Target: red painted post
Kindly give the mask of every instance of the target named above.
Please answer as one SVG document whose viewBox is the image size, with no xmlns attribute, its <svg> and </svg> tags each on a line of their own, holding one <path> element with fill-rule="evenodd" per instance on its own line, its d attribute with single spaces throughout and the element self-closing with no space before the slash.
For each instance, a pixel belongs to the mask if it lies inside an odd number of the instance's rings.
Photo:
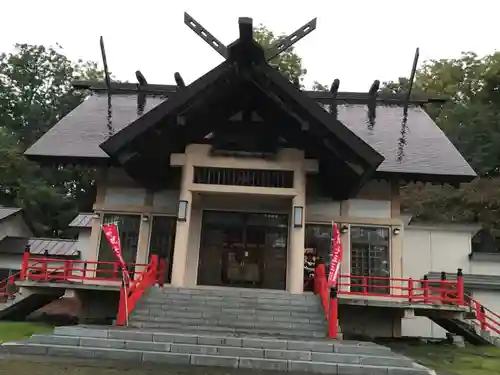
<svg viewBox="0 0 500 375">
<path fill-rule="evenodd" d="M 440 294 L 442 303 L 446 303 L 447 297 L 447 290 L 446 276 L 446 272 L 442 271 L 444 272 L 441 272 L 441 283 L 440 281 L 441 289 Z"/>
<path fill-rule="evenodd" d="M 65 260 L 64 263 L 64 280 L 67 281 L 71 273 L 71 261 L 67 260 Z"/>
<path fill-rule="evenodd" d="M 368 291 L 367 290 L 367 280 L 366 276 L 362 276 L 362 281 L 363 291 L 363 295 L 367 295 Z"/>
<path fill-rule="evenodd" d="M 483 305 L 482 306 L 481 304 L 479 309 L 481 318 L 480 317 L 481 329 L 482 331 L 486 331 L 487 327 L 486 316 L 485 309 Z"/>
<path fill-rule="evenodd" d="M 338 335 L 338 298 L 337 286 L 330 288 L 329 314 L 328 319 L 328 337 L 331 339 L 336 339 Z"/>
<path fill-rule="evenodd" d="M 30 251 L 30 247 L 31 246 L 27 245 L 24 252 L 22 260 L 20 275 L 20 280 L 26 280 L 26 278 L 28 274 L 29 264 Z"/>
<path fill-rule="evenodd" d="M 428 276 L 426 275 L 424 275 L 423 282 L 423 289 L 424 303 L 426 303 L 426 305 L 429 301 L 429 285 Z"/>
<path fill-rule="evenodd" d="M 47 281 L 49 277 L 48 269 L 48 265 L 46 261 L 44 260 L 42 264 L 42 280 Z"/>
<path fill-rule="evenodd" d="M 128 296 L 126 295 L 125 290 L 125 285 L 123 281 L 122 280 L 122 285 L 120 291 L 120 295 L 118 307 L 118 311 L 116 321 L 116 325 L 119 326 L 123 326 L 126 324 L 127 316 L 127 304 L 126 300 Z"/>
<path fill-rule="evenodd" d="M 408 301 L 411 303 L 413 300 L 413 280 L 414 279 L 410 278 L 408 280 Z"/>
<path fill-rule="evenodd" d="M 457 274 L 457 305 L 461 306 L 465 305 L 465 298 L 464 285 L 462 269 L 458 267 Z"/>
<path fill-rule="evenodd" d="M 120 267 L 118 262 L 115 262 L 113 265 L 113 273 L 111 279 L 117 279 L 118 277 L 118 273 L 119 267 Z"/>
</svg>

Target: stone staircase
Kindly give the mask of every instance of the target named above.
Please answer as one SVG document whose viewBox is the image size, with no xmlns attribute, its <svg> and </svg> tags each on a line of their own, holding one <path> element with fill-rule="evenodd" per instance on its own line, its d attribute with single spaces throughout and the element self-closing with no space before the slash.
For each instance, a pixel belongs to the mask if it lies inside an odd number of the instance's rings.
<svg viewBox="0 0 500 375">
<path fill-rule="evenodd" d="M 428 370 L 413 363 L 410 359 L 394 353 L 389 348 L 372 343 L 329 340 L 325 338 L 326 326 L 318 299 L 313 294 L 293 295 L 283 292 L 257 290 L 198 288 L 194 289 L 154 288 L 140 303 L 131 317 L 128 328 L 80 326 L 56 328 L 52 335 L 35 335 L 25 342 L 4 344 L 1 348 L 9 353 L 58 356 L 153 363 L 185 364 L 280 371 L 327 373 L 332 374 L 408 375 L 427 374 Z"/>
</svg>

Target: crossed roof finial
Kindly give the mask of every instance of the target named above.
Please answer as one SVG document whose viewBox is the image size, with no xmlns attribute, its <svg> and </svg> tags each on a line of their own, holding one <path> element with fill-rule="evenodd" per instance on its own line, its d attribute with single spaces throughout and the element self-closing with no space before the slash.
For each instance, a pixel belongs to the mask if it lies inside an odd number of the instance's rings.
<svg viewBox="0 0 500 375">
<path fill-rule="evenodd" d="M 267 61 L 269 61 L 288 49 L 304 37 L 316 29 L 317 22 L 317 18 L 314 18 L 288 36 L 280 39 L 275 43 L 271 47 L 267 54 Z M 191 16 L 186 11 L 184 14 L 184 23 L 217 52 L 226 59 L 228 58 L 228 48 Z M 252 23 L 251 18 L 240 18 L 240 25 L 243 21 L 247 25 Z M 242 37 L 241 32 L 247 28 L 240 28 L 240 38 Z"/>
</svg>

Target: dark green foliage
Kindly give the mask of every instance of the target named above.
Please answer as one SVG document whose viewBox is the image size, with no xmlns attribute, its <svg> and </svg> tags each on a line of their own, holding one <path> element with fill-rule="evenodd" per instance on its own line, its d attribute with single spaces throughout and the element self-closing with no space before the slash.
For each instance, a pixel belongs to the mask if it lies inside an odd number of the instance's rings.
<svg viewBox="0 0 500 375">
<path fill-rule="evenodd" d="M 102 79 L 102 73 L 97 67 L 96 63 L 79 61 L 75 63 L 63 55 L 61 47 L 49 48 L 34 45 L 18 44 L 12 53 L 0 55 L 0 203 L 4 205 L 22 207 L 39 236 L 63 236 L 70 220 L 81 210 L 91 210 L 95 192 L 92 170 L 71 166 L 48 168 L 43 168 L 25 158 L 22 153 L 55 124 L 59 120 L 81 103 L 87 93 L 73 91 L 70 84 L 73 79 Z"/>
</svg>

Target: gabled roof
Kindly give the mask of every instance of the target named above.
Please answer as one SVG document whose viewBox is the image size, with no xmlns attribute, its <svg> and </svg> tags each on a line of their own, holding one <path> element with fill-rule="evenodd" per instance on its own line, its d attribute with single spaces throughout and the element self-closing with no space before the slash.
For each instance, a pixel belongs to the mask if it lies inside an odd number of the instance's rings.
<svg viewBox="0 0 500 375">
<path fill-rule="evenodd" d="M 454 177 L 459 182 L 466 182 L 471 180 L 477 175 L 441 130 L 421 106 L 410 106 L 408 113 L 407 133 L 404 145 L 400 145 L 400 136 L 402 116 L 402 106 L 379 104 L 376 108 L 375 126 L 371 129 L 367 126 L 367 106 L 362 104 L 341 104 L 337 106 L 339 120 L 360 138 L 380 153 L 385 159 L 377 169 L 378 173 L 399 174 L 415 180 L 432 181 Z M 107 94 L 97 93 L 91 96 L 67 116 L 59 122 L 26 151 L 26 156 L 38 160 L 88 160 L 97 163 L 107 163 L 109 156 L 98 146 L 109 138 L 108 123 Z M 137 118 L 137 94 L 112 94 L 111 124 L 115 133 L 126 127 Z M 145 113 L 167 99 L 157 95 L 147 95 L 145 103 Z M 398 149 L 402 150 L 402 157 L 398 160 Z"/>
<path fill-rule="evenodd" d="M 95 94 L 60 121 L 24 154 L 31 159 L 73 162 L 128 164 L 140 169 L 146 160 L 151 168 L 163 171 L 171 146 L 195 141 L 211 121 L 205 121 L 203 130 L 183 127 L 177 119 L 196 112 L 198 121 L 204 116 L 219 119 L 237 99 L 242 97 L 246 88 L 256 91 L 268 103 L 272 103 L 275 119 L 291 113 L 315 138 L 312 148 L 333 156 L 323 166 L 339 172 L 339 167 L 349 170 L 362 181 L 375 171 L 382 178 L 401 178 L 421 181 L 458 183 L 471 181 L 476 174 L 447 138 L 420 106 L 410 106 L 405 127 L 403 126 L 403 105 L 386 105 L 397 101 L 383 101 L 371 96 L 370 102 L 376 116 L 368 120 L 367 105 L 348 103 L 364 101 L 358 93 L 345 93 L 325 94 L 300 91 L 276 70 L 266 63 L 262 49 L 251 38 L 251 24 L 240 23 L 240 38 L 228 47 L 228 59 L 188 86 L 175 89 L 171 86 L 146 84 L 135 89 L 133 84 L 122 84 L 108 89 L 107 95 Z M 336 115 L 325 110 L 324 104 L 336 104 Z M 162 149 L 161 158 L 149 153 L 149 149 Z M 215 115 L 208 110 L 219 101 Z M 302 137 L 302 129 L 293 136 Z M 221 100 L 228 108 L 220 105 Z"/>
</svg>

